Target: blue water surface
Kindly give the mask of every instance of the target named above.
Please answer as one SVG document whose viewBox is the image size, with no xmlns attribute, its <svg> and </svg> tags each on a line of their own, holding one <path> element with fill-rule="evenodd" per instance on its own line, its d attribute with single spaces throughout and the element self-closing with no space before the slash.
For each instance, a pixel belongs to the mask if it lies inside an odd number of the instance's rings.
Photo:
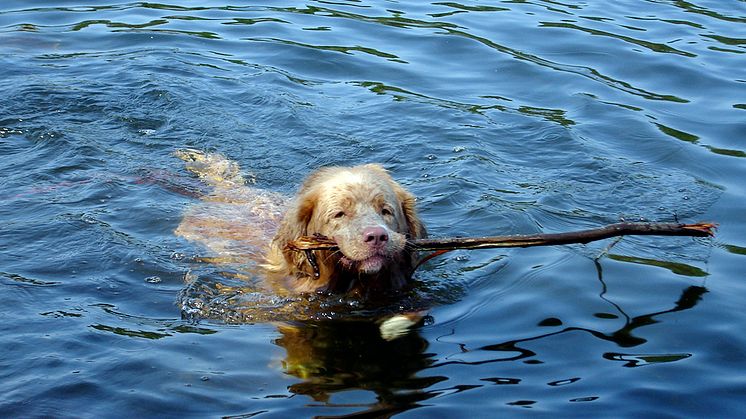
<svg viewBox="0 0 746 419">
<path fill-rule="evenodd" d="M 363 0 L 245 3 L 176 0 L 170 4 L 72 0 L 4 1 L 0 7 L 0 296 L 3 318 L 0 324 L 0 411 L 4 417 L 493 417 L 497 416 L 598 417 L 738 417 L 746 394 L 746 258 L 746 4 L 743 0 L 499 1 L 431 2 Z M 427 302 L 430 317 L 425 324 L 399 339 L 383 340 L 376 323 L 361 316 L 361 302 L 342 300 L 333 305 L 333 319 L 278 323 L 271 316 L 289 320 L 282 301 L 264 304 L 262 316 L 245 316 L 252 299 L 238 292 L 240 278 L 209 262 L 202 247 L 173 234 L 183 216 L 207 191 L 173 153 L 186 147 L 221 154 L 237 162 L 259 188 L 291 195 L 307 173 L 320 166 L 380 162 L 419 198 L 419 210 L 432 236 L 471 236 L 566 231 L 623 221 L 716 221 L 720 226 L 715 239 L 634 237 L 574 246 L 505 250 L 456 251 L 433 260 L 417 272 L 419 303 Z M 185 287 L 189 276 L 197 278 L 196 287 Z"/>
</svg>

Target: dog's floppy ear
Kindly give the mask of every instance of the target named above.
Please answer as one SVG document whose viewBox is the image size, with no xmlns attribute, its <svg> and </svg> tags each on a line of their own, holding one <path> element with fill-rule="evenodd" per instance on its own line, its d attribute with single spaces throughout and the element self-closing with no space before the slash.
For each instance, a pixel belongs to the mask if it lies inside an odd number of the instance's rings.
<svg viewBox="0 0 746 419">
<path fill-rule="evenodd" d="M 305 259 L 302 253 L 287 249 L 286 247 L 288 243 L 308 234 L 308 227 L 312 217 L 316 205 L 318 193 L 302 188 L 298 196 L 288 209 L 284 217 L 272 242 L 270 251 L 267 257 L 267 263 L 265 267 L 273 271 L 293 273 L 299 271 L 304 271 Z"/>
<path fill-rule="evenodd" d="M 428 236 L 425 228 L 416 211 L 416 200 L 414 196 L 400 186 L 396 184 L 396 191 L 398 199 L 401 203 L 403 214 L 407 224 L 407 231 L 409 238 L 413 239 L 424 238 Z"/>
<path fill-rule="evenodd" d="M 290 207 L 283 220 L 275 237 L 275 245 L 281 250 L 286 262 L 297 269 L 302 270 L 304 259 L 301 252 L 286 249 L 286 245 L 302 236 L 308 235 L 308 227 L 312 217 L 317 201 L 317 193 L 307 192 L 298 196 L 296 202 Z"/>
</svg>

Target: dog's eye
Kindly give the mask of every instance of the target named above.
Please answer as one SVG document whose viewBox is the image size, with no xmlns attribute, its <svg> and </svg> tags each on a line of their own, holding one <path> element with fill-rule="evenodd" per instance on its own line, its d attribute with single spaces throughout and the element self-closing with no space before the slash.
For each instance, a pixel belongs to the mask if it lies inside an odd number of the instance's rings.
<svg viewBox="0 0 746 419">
<path fill-rule="evenodd" d="M 392 216 L 393 214 L 392 210 L 386 207 L 385 207 L 381 209 L 381 214 L 384 216 Z"/>
<path fill-rule="evenodd" d="M 338 219 L 344 217 L 346 215 L 344 211 L 339 211 L 335 213 L 334 212 L 333 218 Z"/>
</svg>

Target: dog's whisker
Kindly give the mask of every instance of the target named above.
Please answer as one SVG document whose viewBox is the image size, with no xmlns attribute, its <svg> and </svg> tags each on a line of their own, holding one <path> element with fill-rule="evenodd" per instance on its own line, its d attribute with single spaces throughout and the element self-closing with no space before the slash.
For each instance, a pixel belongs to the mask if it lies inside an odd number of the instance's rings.
<svg viewBox="0 0 746 419">
<path fill-rule="evenodd" d="M 334 251 L 329 253 L 329 254 L 325 259 L 324 257 L 324 262 L 329 262 L 327 261 L 332 260 L 333 257 L 337 255 L 341 255 L 344 256 L 340 250 L 336 250 Z M 339 263 L 339 261 L 335 261 L 335 263 Z"/>
<path fill-rule="evenodd" d="M 329 252 L 327 256 L 322 259 L 323 263 L 328 263 L 330 260 L 334 266 L 345 266 L 344 259 L 344 254 L 338 249 L 335 250 L 331 252 Z M 335 259 L 335 256 L 341 256 L 339 257 Z"/>
</svg>

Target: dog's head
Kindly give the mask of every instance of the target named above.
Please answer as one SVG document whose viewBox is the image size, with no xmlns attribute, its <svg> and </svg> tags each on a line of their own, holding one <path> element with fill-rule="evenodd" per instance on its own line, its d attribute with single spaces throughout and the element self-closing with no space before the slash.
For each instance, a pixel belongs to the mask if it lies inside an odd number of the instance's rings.
<svg viewBox="0 0 746 419">
<path fill-rule="evenodd" d="M 407 239 L 425 237 L 425 230 L 416 213 L 414 197 L 391 178 L 381 166 L 371 164 L 348 168 L 336 167 L 322 169 L 311 175 L 304 183 L 284 218 L 273 242 L 270 254 L 270 265 L 277 270 L 284 270 L 287 274 L 305 279 L 313 277 L 314 269 L 304 253 L 286 249 L 286 244 L 302 236 L 320 234 L 336 240 L 339 251 L 315 251 L 320 277 L 307 287 L 327 289 L 331 291 L 346 291 L 357 286 L 380 288 L 399 288 L 405 284 L 412 272 L 415 257 L 406 245 Z"/>
</svg>

